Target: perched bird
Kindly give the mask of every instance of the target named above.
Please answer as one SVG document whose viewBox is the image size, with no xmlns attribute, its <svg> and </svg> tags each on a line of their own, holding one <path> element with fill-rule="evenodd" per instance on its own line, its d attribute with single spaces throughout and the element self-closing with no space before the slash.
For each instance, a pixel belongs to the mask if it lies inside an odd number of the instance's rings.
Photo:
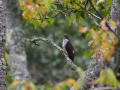
<svg viewBox="0 0 120 90">
<path fill-rule="evenodd" d="M 70 42 L 69 38 L 66 34 L 63 39 L 63 45 L 62 45 L 64 50 L 66 51 L 69 58 L 73 61 L 74 61 L 75 50 L 74 49 L 71 43 Z"/>
</svg>

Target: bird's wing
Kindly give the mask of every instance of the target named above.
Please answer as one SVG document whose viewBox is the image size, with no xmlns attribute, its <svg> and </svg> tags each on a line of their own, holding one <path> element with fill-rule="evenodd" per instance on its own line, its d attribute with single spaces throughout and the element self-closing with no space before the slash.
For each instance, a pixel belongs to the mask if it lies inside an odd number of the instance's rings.
<svg viewBox="0 0 120 90">
<path fill-rule="evenodd" d="M 68 42 L 65 47 L 69 57 L 71 60 L 74 60 L 74 57 L 75 51 L 71 43 L 69 42 Z"/>
</svg>

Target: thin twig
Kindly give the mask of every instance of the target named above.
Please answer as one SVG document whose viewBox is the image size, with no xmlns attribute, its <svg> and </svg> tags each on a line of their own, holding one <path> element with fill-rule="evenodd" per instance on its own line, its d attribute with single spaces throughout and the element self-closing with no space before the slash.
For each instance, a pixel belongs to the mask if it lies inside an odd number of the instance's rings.
<svg viewBox="0 0 120 90">
<path fill-rule="evenodd" d="M 87 3 L 88 5 L 88 0 L 84 2 L 86 3 L 84 5 L 86 9 Z"/>
<path fill-rule="evenodd" d="M 85 8 L 81 5 L 77 3 L 74 3 L 80 6 L 80 8 L 82 8 L 86 13 L 91 15 L 92 16 L 96 17 L 96 18 L 101 20 L 101 17 L 98 16 L 92 13 Z"/>
<path fill-rule="evenodd" d="M 88 0 L 92 7 L 96 12 L 98 16 L 102 19 L 104 18 L 102 16 L 94 6 L 91 0 Z"/>
<path fill-rule="evenodd" d="M 26 37 L 25 41 L 28 41 L 33 43 L 37 41 L 42 41 L 46 43 L 47 44 L 52 46 L 58 50 L 65 56 L 67 63 L 71 65 L 72 69 L 76 70 L 78 67 L 78 66 L 74 64 L 70 58 L 68 56 L 64 50 L 54 42 L 52 40 L 48 40 L 48 39 L 41 37 L 37 37 L 39 38 L 27 39 Z M 37 45 L 38 45 L 38 44 L 37 43 Z"/>
</svg>

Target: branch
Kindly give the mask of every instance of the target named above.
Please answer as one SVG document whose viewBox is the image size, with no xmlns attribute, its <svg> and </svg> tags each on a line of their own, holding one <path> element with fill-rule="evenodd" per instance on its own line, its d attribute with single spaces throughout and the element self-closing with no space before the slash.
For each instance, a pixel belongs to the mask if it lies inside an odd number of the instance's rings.
<svg viewBox="0 0 120 90">
<path fill-rule="evenodd" d="M 88 0 L 92 7 L 96 12 L 98 16 L 102 19 L 103 19 L 102 15 L 100 14 L 94 6 L 91 0 Z"/>
<path fill-rule="evenodd" d="M 96 80 L 99 76 L 101 70 L 105 68 L 105 66 L 103 61 L 103 57 L 102 54 L 99 60 L 98 60 L 97 56 L 98 58 L 97 54 L 98 56 L 97 52 L 96 55 L 91 59 L 86 71 L 85 72 L 85 77 L 83 78 L 79 78 L 77 81 L 77 83 L 82 83 L 83 85 L 78 89 L 81 90 L 90 90 L 91 86 L 91 81 Z M 75 89 L 74 85 L 70 90 L 74 90 Z"/>
<path fill-rule="evenodd" d="M 68 56 L 64 50 L 54 42 L 52 40 L 48 40 L 48 39 L 42 37 L 38 37 L 38 38 L 29 39 L 25 38 L 25 41 L 28 41 L 33 43 L 38 46 L 39 44 L 36 43 L 36 41 L 42 41 L 47 44 L 52 46 L 58 50 L 65 56 L 66 60 L 67 63 L 71 65 L 72 69 L 75 70 L 79 67 L 78 66 L 74 64 L 70 58 Z"/>
<path fill-rule="evenodd" d="M 88 0 L 86 0 L 84 4 L 85 7 L 85 9 L 88 3 Z"/>
<path fill-rule="evenodd" d="M 91 86 L 90 82 L 91 83 L 91 81 L 95 80 L 96 79 L 99 77 L 100 71 L 104 68 L 103 60 L 101 60 L 99 61 L 97 60 L 97 56 L 93 60 L 91 60 L 90 64 L 88 66 L 87 70 L 85 71 L 85 74 L 86 74 L 85 78 L 82 79 L 83 85 L 79 90 L 89 90 Z M 81 82 L 81 80 L 78 80 L 78 82 Z M 97 54 L 96 54 L 97 55 Z"/>
<path fill-rule="evenodd" d="M 92 2 L 91 0 L 88 0 L 92 7 L 96 12 L 98 16 L 102 19 L 103 19 L 103 17 L 95 7 Z M 109 32 L 110 30 L 113 34 L 114 32 L 114 35 L 118 37 L 118 35 L 113 31 L 116 31 L 112 29 L 108 21 L 106 23 L 107 28 L 108 26 Z"/>
<path fill-rule="evenodd" d="M 90 16 L 96 17 L 96 18 L 101 20 L 101 17 L 98 16 L 92 13 L 85 8 L 81 5 L 77 3 L 74 3 L 80 6 L 80 8 L 82 8 L 86 13 L 92 15 Z"/>
</svg>

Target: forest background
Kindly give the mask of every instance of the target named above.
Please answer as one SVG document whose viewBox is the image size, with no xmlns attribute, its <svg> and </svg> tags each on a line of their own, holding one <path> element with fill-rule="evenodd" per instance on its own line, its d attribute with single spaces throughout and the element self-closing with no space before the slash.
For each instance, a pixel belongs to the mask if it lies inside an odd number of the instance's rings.
<svg viewBox="0 0 120 90">
<path fill-rule="evenodd" d="M 109 90 L 107 89 L 119 90 L 120 82 L 119 83 L 120 75 L 120 68 L 119 66 L 120 62 L 119 57 L 120 59 L 120 49 L 119 45 L 120 41 L 119 42 L 120 36 L 119 31 L 120 15 L 119 17 L 120 11 L 119 7 L 120 1 L 118 0 L 58 0 L 13 0 L 9 0 L 5 1 L 1 0 L 1 1 L 6 3 L 0 3 L 3 7 L 0 7 L 4 8 L 4 4 L 7 9 L 2 9 L 1 16 L 5 15 L 3 11 L 6 10 L 6 15 L 4 18 L 6 19 L 6 36 L 6 48 L 5 57 L 7 64 L 7 77 L 3 77 L 7 79 L 8 85 L 8 89 L 13 90 L 13 89 L 18 90 L 29 90 L 30 87 L 33 90 L 54 90 L 52 89 L 59 90 L 79 90 L 77 89 L 84 90 Z M 76 52 L 75 55 L 75 59 L 73 63 L 67 56 L 65 52 L 62 48 L 62 39 L 66 33 L 70 38 L 70 40 Z M 2 43 L 4 43 L 3 33 L 0 34 L 2 38 Z M 0 85 L 2 85 L 2 81 L 0 81 Z M 4 64 L 3 62 L 2 66 L 3 68 Z"/>
</svg>

